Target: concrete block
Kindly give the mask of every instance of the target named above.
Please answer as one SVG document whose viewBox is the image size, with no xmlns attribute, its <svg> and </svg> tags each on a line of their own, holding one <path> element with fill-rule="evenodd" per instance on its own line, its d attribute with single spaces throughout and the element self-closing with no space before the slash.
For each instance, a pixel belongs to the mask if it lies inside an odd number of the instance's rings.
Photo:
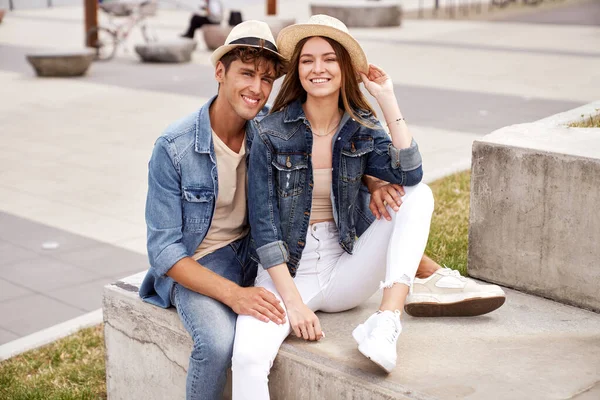
<svg viewBox="0 0 600 400">
<path fill-rule="evenodd" d="M 378 1 L 369 1 L 365 0 L 357 1 L 344 1 L 329 0 L 325 1 L 317 1 L 311 2 L 311 14 L 325 14 L 336 18 L 342 21 L 348 27 L 363 27 L 367 28 L 401 26 L 402 10 L 400 1 L 388 1 L 384 0 Z"/>
<path fill-rule="evenodd" d="M 202 26 L 202 31 L 204 40 L 206 45 L 209 50 L 214 50 L 224 44 L 226 39 L 228 35 L 231 31 L 232 27 L 228 26 L 213 24 L 207 24 Z"/>
<path fill-rule="evenodd" d="M 233 27 L 226 25 L 206 24 L 208 25 L 203 25 L 202 30 L 204 40 L 208 49 L 210 50 L 214 50 L 224 44 L 226 39 Z M 285 27 L 296 23 L 296 20 L 292 18 L 281 18 L 274 16 L 266 16 L 260 19 L 269 25 L 275 40 L 279 32 Z"/>
<path fill-rule="evenodd" d="M 600 128 L 569 128 L 567 124 L 598 113 L 600 101 L 537 122 L 507 127 L 486 136 L 473 144 L 468 272 L 472 276 L 566 303 L 600 312 L 600 212 Z"/>
<path fill-rule="evenodd" d="M 275 16 L 266 16 L 260 19 L 267 23 L 270 28 L 274 38 L 276 39 L 280 31 L 287 26 L 292 25 L 296 23 L 296 19 L 292 18 L 282 18 Z"/>
<path fill-rule="evenodd" d="M 378 306 L 382 294 L 377 293 L 363 305 L 343 313 L 317 313 L 327 337 L 316 344 L 290 337 L 282 345 L 269 379 L 271 398 L 296 400 L 323 399 L 486 399 L 514 399 L 571 398 L 592 388 L 600 381 L 600 315 L 507 289 L 507 302 L 502 308 L 486 316 L 467 318 L 413 318 L 403 315 L 403 330 L 398 343 L 398 365 L 391 375 L 386 374 L 359 353 L 351 334 L 352 329 L 367 318 Z M 137 293 L 143 273 L 105 287 L 104 308 L 108 399 L 184 400 L 185 374 L 192 343 L 173 309 L 164 310 L 142 302 Z M 229 390 L 224 398 L 231 398 Z"/>
<path fill-rule="evenodd" d="M 136 45 L 135 50 L 141 58 L 143 62 L 176 63 L 188 62 L 191 61 L 191 55 L 198 44 L 192 39 L 182 38 L 176 40 L 145 43 Z"/>
<path fill-rule="evenodd" d="M 94 58 L 94 51 L 89 49 L 84 50 L 70 51 L 55 51 L 30 54 L 26 56 L 28 62 L 32 65 L 38 76 L 47 77 L 65 77 L 80 76 L 85 74 Z"/>
</svg>

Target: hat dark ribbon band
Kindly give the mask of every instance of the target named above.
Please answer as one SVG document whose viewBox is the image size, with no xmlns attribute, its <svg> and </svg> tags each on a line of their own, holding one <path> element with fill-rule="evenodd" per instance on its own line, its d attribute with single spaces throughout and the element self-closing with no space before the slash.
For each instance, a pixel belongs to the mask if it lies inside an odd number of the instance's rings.
<svg viewBox="0 0 600 400">
<path fill-rule="evenodd" d="M 245 45 L 255 47 L 263 47 L 276 53 L 278 52 L 277 47 L 271 42 L 267 40 L 261 38 L 253 37 L 244 37 L 246 38 L 241 38 L 233 41 L 228 44 L 231 45 Z"/>
</svg>

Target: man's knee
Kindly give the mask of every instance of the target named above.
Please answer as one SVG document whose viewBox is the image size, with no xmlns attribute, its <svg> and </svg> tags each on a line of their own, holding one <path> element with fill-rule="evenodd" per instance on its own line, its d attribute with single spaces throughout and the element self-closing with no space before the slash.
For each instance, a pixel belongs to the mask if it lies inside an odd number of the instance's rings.
<svg viewBox="0 0 600 400">
<path fill-rule="evenodd" d="M 193 349 L 191 354 L 191 358 L 196 361 L 205 362 L 216 365 L 228 366 L 231 360 L 233 352 L 234 332 L 214 332 L 214 334 L 209 336 L 204 331 L 202 335 L 193 335 Z"/>
</svg>

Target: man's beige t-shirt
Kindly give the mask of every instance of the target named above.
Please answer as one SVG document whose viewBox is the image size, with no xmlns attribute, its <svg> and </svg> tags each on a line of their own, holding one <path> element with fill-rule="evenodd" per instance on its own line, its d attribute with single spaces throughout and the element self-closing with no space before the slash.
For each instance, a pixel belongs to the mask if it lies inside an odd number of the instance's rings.
<svg viewBox="0 0 600 400">
<path fill-rule="evenodd" d="M 246 152 L 245 146 L 246 140 L 244 139 L 239 153 L 232 151 L 213 131 L 212 136 L 216 158 L 218 175 L 218 195 L 216 201 L 216 207 L 211 226 L 206 236 L 194 253 L 193 259 L 197 260 L 243 237 L 248 233 L 246 193 L 247 181 Z"/>
</svg>

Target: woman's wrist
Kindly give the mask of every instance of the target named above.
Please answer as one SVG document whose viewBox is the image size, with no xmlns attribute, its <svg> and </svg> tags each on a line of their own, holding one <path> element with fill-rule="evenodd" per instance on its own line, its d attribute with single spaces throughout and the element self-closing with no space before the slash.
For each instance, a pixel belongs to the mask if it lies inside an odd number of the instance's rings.
<svg viewBox="0 0 600 400">
<path fill-rule="evenodd" d="M 397 100 L 394 92 L 392 91 L 383 91 L 378 94 L 375 98 L 379 105 L 382 106 L 388 104 L 397 104 Z"/>
</svg>

